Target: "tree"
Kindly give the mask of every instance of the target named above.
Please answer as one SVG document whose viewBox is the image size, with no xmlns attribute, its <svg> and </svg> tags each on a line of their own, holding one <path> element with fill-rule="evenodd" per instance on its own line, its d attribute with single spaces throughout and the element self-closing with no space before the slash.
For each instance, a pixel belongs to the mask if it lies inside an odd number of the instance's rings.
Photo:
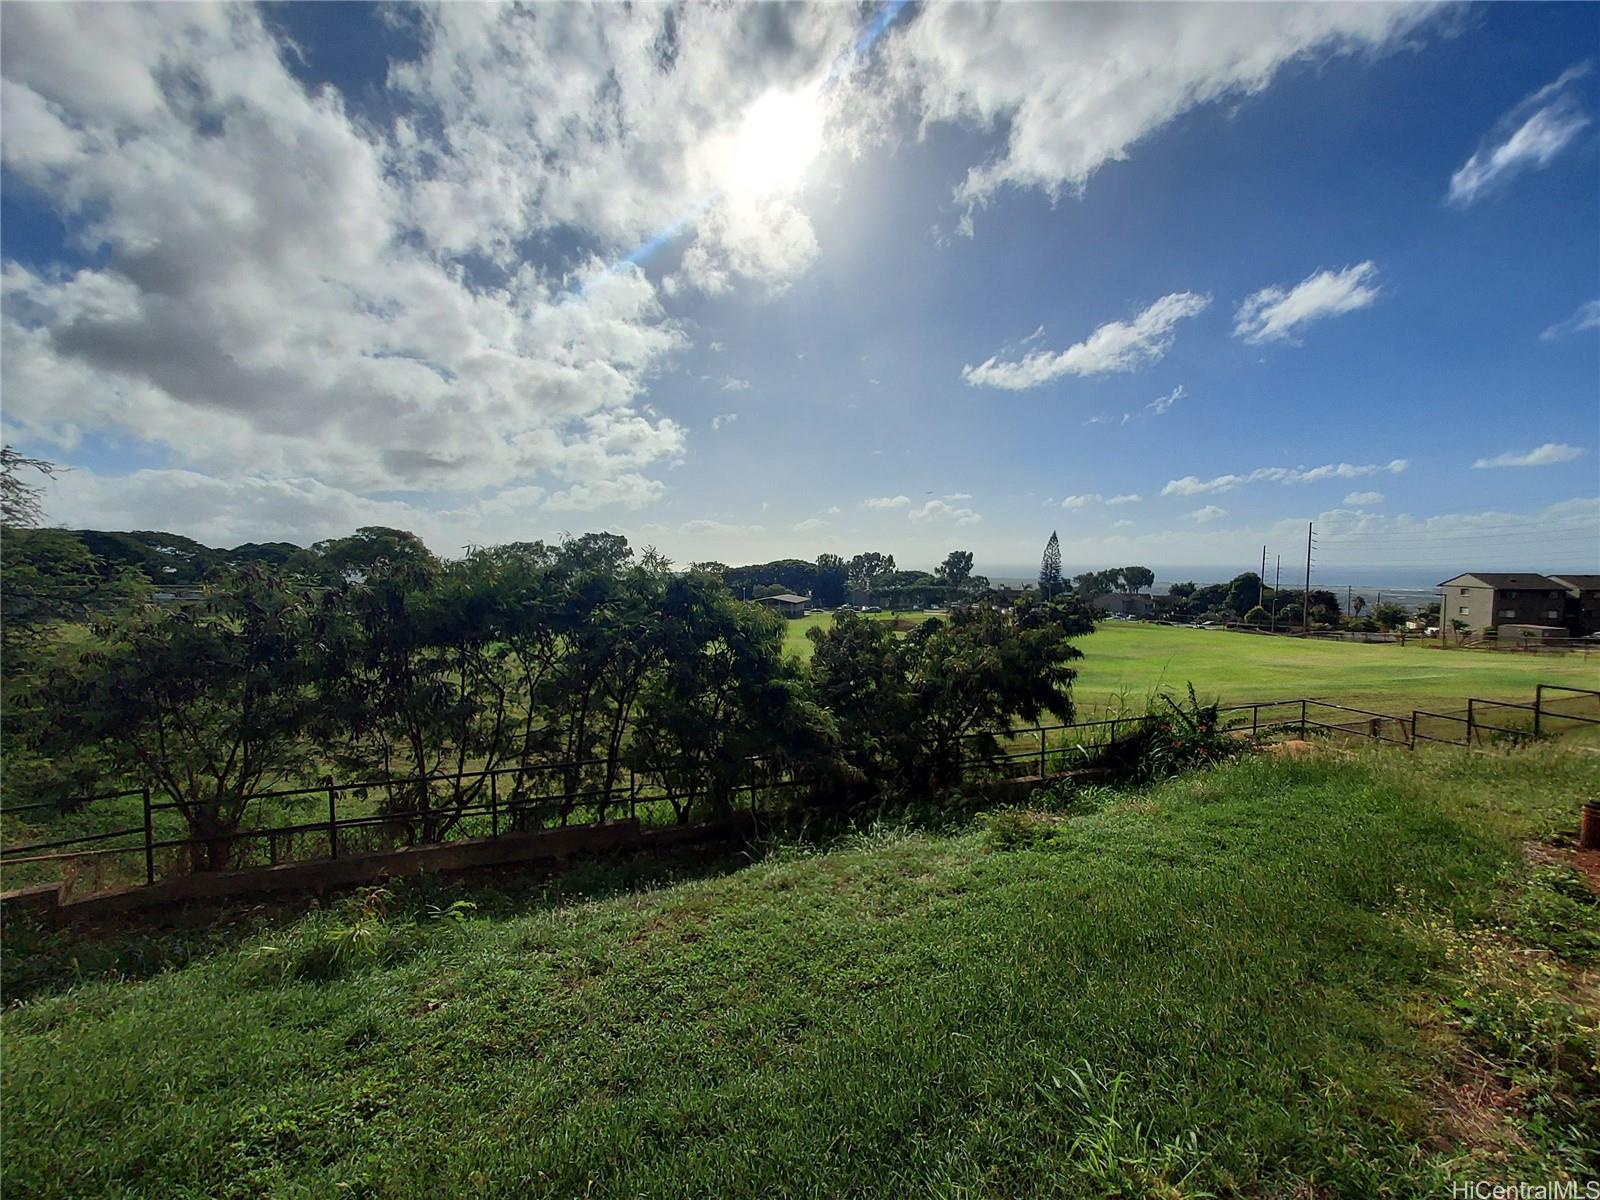
<svg viewBox="0 0 1600 1200">
<path fill-rule="evenodd" d="M 1109 587 L 1104 572 L 1092 571 L 1081 573 L 1073 578 L 1072 582 L 1075 593 L 1080 600 L 1087 602 L 1114 590 L 1114 585 Z"/>
<path fill-rule="evenodd" d="M 418 536 L 407 531 L 379 526 L 366 526 L 345 537 L 318 542 L 308 550 L 291 557 L 290 568 L 318 576 L 330 583 L 360 579 L 381 565 L 407 565 L 430 570 L 439 562 Z"/>
<path fill-rule="evenodd" d="M 42 484 L 23 473 L 29 472 L 45 479 L 52 477 L 57 467 L 50 461 L 23 456 L 10 445 L 0 446 L 0 525 L 7 529 L 37 527 L 42 521 Z"/>
<path fill-rule="evenodd" d="M 4 543 L 0 561 L 0 656 L 4 661 L 9 684 L 14 684 L 30 669 L 29 659 L 46 644 L 51 629 L 62 622 L 84 621 L 93 613 L 138 597 L 143 589 L 135 573 L 107 568 L 92 552 L 79 535 L 62 529 L 42 528 L 42 486 L 23 476 L 28 471 L 45 480 L 54 475 L 56 465 L 44 460 L 28 458 L 7 446 L 0 448 L 0 536 Z"/>
<path fill-rule="evenodd" d="M 1367 606 L 1367 601 L 1365 597 L 1361 595 L 1357 595 L 1352 598 L 1351 605 L 1352 615 L 1359 617 Z"/>
<path fill-rule="evenodd" d="M 262 568 L 249 568 L 222 581 L 199 606 L 164 610 L 147 605 L 96 628 L 96 648 L 52 670 L 39 695 L 50 716 L 36 733 L 36 744 L 55 761 L 57 789 L 64 799 L 104 786 L 144 786 L 165 794 L 178 809 L 198 846 L 190 861 L 197 868 L 217 870 L 228 866 L 247 804 L 259 793 L 304 777 L 309 757 L 305 738 L 311 714 L 305 662 L 297 650 L 309 642 L 312 596 Z"/>
<path fill-rule="evenodd" d="M 848 565 L 842 557 L 835 554 L 825 553 L 818 556 L 815 565 L 815 579 L 811 593 L 816 602 L 827 607 L 836 607 L 845 602 L 849 571 Z"/>
<path fill-rule="evenodd" d="M 1386 631 L 1395 629 L 1404 625 L 1407 619 L 1407 612 L 1402 605 L 1390 602 L 1379 603 L 1374 607 L 1371 614 L 1378 627 Z"/>
<path fill-rule="evenodd" d="M 954 550 L 947 555 L 935 573 L 939 580 L 948 586 L 959 588 L 967 581 L 971 574 L 973 565 L 973 555 L 972 551 Z"/>
<path fill-rule="evenodd" d="M 1059 540 L 1056 531 L 1052 531 L 1044 549 L 1039 574 L 1039 591 L 1048 599 L 1052 598 L 1062 590 L 1061 558 Z"/>
<path fill-rule="evenodd" d="M 1247 624 L 1253 626 L 1263 626 L 1269 623 L 1269 612 L 1260 605 L 1255 605 L 1243 615 L 1243 621 Z"/>
<path fill-rule="evenodd" d="M 753 589 L 752 598 L 756 600 L 786 594 L 789 590 L 780 584 L 759 584 Z"/>
<path fill-rule="evenodd" d="M 864 589 L 870 597 L 874 588 L 883 577 L 893 573 L 896 569 L 894 557 L 877 552 L 868 552 L 855 555 L 849 562 L 847 572 L 848 581 L 851 586 Z"/>
<path fill-rule="evenodd" d="M 1252 607 L 1257 606 L 1264 592 L 1262 581 L 1255 572 L 1245 572 L 1234 577 L 1229 584 L 1224 605 L 1236 615 L 1242 615 Z"/>
<path fill-rule="evenodd" d="M 1022 602 L 1011 612 L 985 607 L 957 610 L 946 621 L 928 620 L 904 638 L 897 638 L 882 624 L 846 615 L 827 630 L 811 630 L 814 651 L 811 670 L 817 700 L 832 713 L 840 731 L 841 752 L 855 779 L 868 787 L 920 798 L 958 782 L 967 755 L 993 753 L 999 735 L 1015 721 L 1033 722 L 1047 712 L 1063 720 L 1071 719 L 1072 662 L 1082 655 L 1069 641 L 1093 628 L 1092 619 L 1074 604 L 1060 600 Z"/>
<path fill-rule="evenodd" d="M 1131 566 L 1122 568 L 1121 573 L 1122 579 L 1127 589 L 1137 593 L 1153 585 L 1155 578 L 1154 572 L 1144 566 Z"/>
<path fill-rule="evenodd" d="M 661 667 L 650 675 L 639 705 L 640 716 L 625 755 L 637 774 L 660 783 L 680 824 L 695 814 L 722 816 L 731 811 L 738 791 L 789 771 L 804 770 L 830 753 L 835 739 L 831 718 L 808 698 L 799 662 L 783 655 L 784 621 L 773 613 L 732 599 L 720 584 L 692 576 L 669 581 L 662 599 Z"/>
</svg>

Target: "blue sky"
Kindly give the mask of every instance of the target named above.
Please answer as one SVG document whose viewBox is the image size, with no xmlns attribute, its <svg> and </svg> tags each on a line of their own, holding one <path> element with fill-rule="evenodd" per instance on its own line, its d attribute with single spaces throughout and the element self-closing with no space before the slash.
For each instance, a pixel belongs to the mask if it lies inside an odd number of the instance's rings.
<svg viewBox="0 0 1600 1200">
<path fill-rule="evenodd" d="M 1321 564 L 1600 570 L 1600 63 L 1600 9 L 1593 6 L 1050 6 L 639 8 L 118 7 L 103 21 L 74 6 L 11 5 L 4 12 L 4 426 L 8 441 L 73 467 L 51 491 L 51 516 L 67 525 L 164 528 L 220 544 L 280 538 L 303 543 L 372 522 L 416 528 L 437 549 L 609 527 L 687 562 L 885 549 L 910 566 L 972 547 L 981 570 L 1030 563 L 1053 528 L 1068 565 L 1251 566 L 1264 543 L 1299 562 L 1306 521 L 1317 521 Z M 859 54 L 850 49 L 876 19 L 886 30 Z"/>
</svg>

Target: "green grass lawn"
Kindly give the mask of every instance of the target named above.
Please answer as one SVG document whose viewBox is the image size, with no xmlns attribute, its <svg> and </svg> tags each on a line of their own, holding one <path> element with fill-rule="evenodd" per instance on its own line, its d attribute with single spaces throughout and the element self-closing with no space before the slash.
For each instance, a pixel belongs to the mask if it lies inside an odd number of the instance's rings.
<svg viewBox="0 0 1600 1200">
<path fill-rule="evenodd" d="M 1312 641 L 1129 622 L 1105 622 L 1076 644 L 1085 652 L 1073 693 L 1084 716 L 1120 705 L 1140 709 L 1148 692 L 1162 686 L 1179 692 L 1191 680 L 1202 699 L 1218 698 L 1226 702 L 1312 697 L 1398 714 L 1429 705 L 1463 706 L 1468 696 L 1530 702 L 1536 683 L 1545 682 L 1600 689 L 1600 657 L 1515 655 L 1482 651 L 1443 651 L 1424 647 Z M 786 646 L 806 659 L 812 651 L 805 629 L 831 622 L 831 615 L 821 614 L 790 622 Z"/>
<path fill-rule="evenodd" d="M 353 898 L 308 916 L 265 918 L 240 937 L 204 924 L 112 943 L 71 942 L 8 925 L 9 1008 L 3 1017 L 6 1192 L 17 1195 L 298 1196 L 1402 1196 L 1447 1194 L 1445 1180 L 1593 1175 L 1600 1162 L 1600 1037 L 1575 971 L 1600 959 L 1598 909 L 1572 878 L 1526 866 L 1520 840 L 1575 827 L 1577 796 L 1596 794 L 1596 759 L 1545 745 L 1508 756 L 1386 752 L 1295 761 L 1265 756 L 1133 794 L 1100 794 L 944 834 L 889 830 L 821 850 L 778 847 L 749 861 L 708 861 L 686 879 L 619 888 L 620 867 L 590 870 L 602 894 L 584 895 L 580 883 L 408 884 L 380 916 L 359 917 Z M 1522 1097 L 1465 1111 L 1465 1094 Z M 439 914 L 460 897 L 478 903 L 458 921 Z"/>
</svg>

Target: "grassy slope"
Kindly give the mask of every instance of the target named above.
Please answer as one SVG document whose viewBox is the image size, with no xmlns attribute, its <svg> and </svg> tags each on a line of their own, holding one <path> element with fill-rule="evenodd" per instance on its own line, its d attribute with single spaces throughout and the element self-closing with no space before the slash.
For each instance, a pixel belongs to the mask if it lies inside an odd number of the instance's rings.
<svg viewBox="0 0 1600 1200">
<path fill-rule="evenodd" d="M 1600 659 L 1571 656 L 1534 656 L 1349 643 L 1331 643 L 1136 623 L 1106 622 L 1077 644 L 1086 654 L 1073 693 L 1085 714 L 1127 697 L 1137 709 L 1148 692 L 1162 686 L 1180 690 L 1192 680 L 1203 699 L 1218 697 L 1228 702 L 1308 696 L 1400 713 L 1429 703 L 1461 708 L 1469 696 L 1530 702 L 1537 682 L 1600 688 Z M 808 658 L 811 648 L 804 630 L 832 618 L 817 616 L 790 623 L 786 645 L 790 651 Z"/>
<path fill-rule="evenodd" d="M 406 895 L 381 926 L 382 959 L 318 981 L 275 978 L 335 917 L 324 913 L 141 983 L 91 983 L 15 1006 L 4 1018 L 7 1192 L 34 1194 L 304 1194 L 685 1196 L 983 1195 L 1210 1192 L 1359 1195 L 1432 1193 L 1445 1172 L 1478 1179 L 1447 1135 L 1424 1097 L 1453 1055 L 1441 1015 L 1461 995 L 1441 946 L 1393 914 L 1398 894 L 1446 926 L 1484 916 L 1520 836 L 1574 823 L 1573 797 L 1596 788 L 1595 759 L 1545 748 L 1504 759 L 1458 755 L 1246 762 L 1044 826 L 1050 840 L 1018 848 L 981 833 L 882 835 L 819 854 L 781 853 L 735 872 L 600 900 L 553 904 L 509 898 L 462 923 L 414 921 Z M 1530 1173 L 1600 1151 L 1570 1128 L 1512 1159 Z"/>
</svg>

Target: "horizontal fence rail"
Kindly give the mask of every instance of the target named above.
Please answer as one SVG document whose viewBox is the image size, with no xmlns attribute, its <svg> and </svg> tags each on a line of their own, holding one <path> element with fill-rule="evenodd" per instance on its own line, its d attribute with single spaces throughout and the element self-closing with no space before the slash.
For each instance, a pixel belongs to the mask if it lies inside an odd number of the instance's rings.
<svg viewBox="0 0 1600 1200">
<path fill-rule="evenodd" d="M 273 809 L 278 821 L 220 830 L 213 836 L 195 836 L 184 819 L 184 805 L 141 788 L 95 793 L 64 804 L 49 801 L 0 806 L 0 868 L 61 866 L 69 887 L 83 873 L 96 888 L 106 881 L 109 866 L 123 864 L 118 884 L 152 884 L 165 875 L 216 869 L 339 860 L 340 856 L 508 834 L 599 825 L 621 817 L 645 826 L 683 824 L 695 807 L 714 795 L 722 811 L 758 814 L 780 795 L 810 783 L 773 759 L 754 757 L 710 766 L 691 762 L 643 774 L 613 759 L 595 758 L 390 779 L 322 782 L 311 786 L 263 790 L 247 798 L 245 812 Z M 1255 701 L 1217 706 L 1230 732 L 1255 739 L 1283 733 L 1351 738 L 1412 748 L 1427 743 L 1472 747 L 1498 742 L 1514 744 L 1585 726 L 1600 726 L 1600 690 L 1539 683 L 1532 704 L 1474 698 L 1454 713 L 1414 709 L 1405 717 L 1312 698 Z M 962 779 L 1042 780 L 1091 763 L 1096 753 L 1131 736 L 1155 718 L 1145 713 L 1050 724 L 1041 723 L 960 735 L 955 760 Z M 5 819 L 53 810 L 67 823 L 90 808 L 124 817 L 126 825 L 13 844 L 4 842 Z"/>
</svg>

